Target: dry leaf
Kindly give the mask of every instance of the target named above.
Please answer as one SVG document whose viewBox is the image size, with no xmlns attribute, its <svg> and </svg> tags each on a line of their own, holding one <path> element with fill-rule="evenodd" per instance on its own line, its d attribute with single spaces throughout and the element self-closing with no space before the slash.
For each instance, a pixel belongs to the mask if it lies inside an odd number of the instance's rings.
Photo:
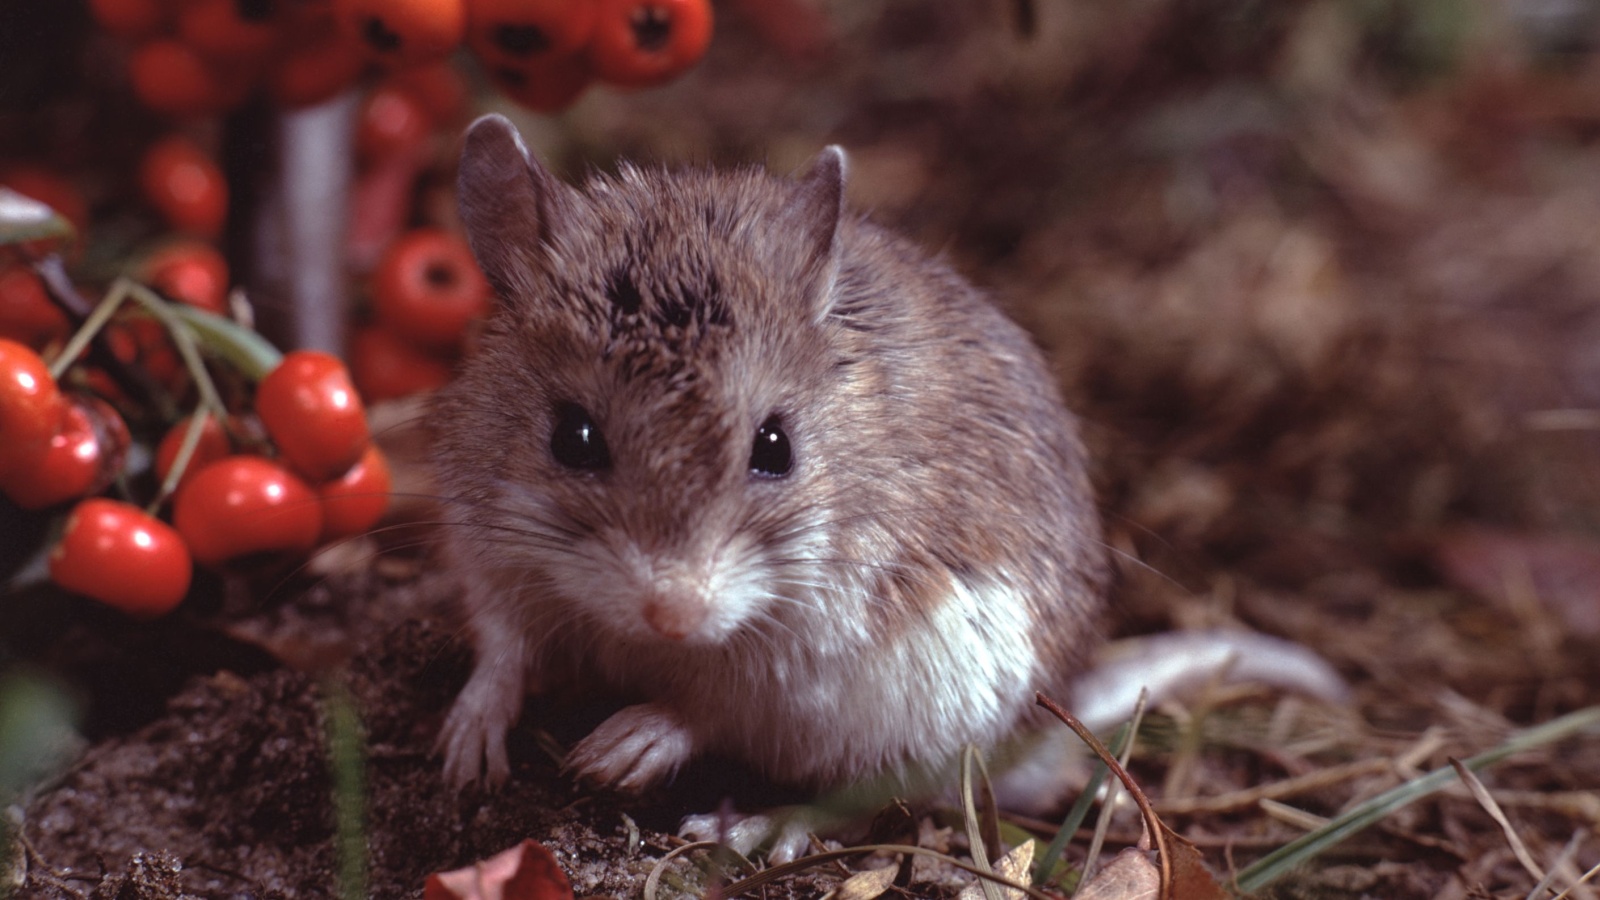
<svg viewBox="0 0 1600 900">
<path fill-rule="evenodd" d="M 1026 884 L 1029 880 L 1036 848 L 1036 841 L 1028 840 L 995 862 L 994 870 L 999 876 L 1013 882 Z M 957 900 L 982 900 L 985 896 L 982 885 L 977 883 L 964 887 Z M 1025 893 L 1013 888 L 1001 887 L 1002 896 L 1009 900 L 1023 900 Z"/>
<path fill-rule="evenodd" d="M 872 900 L 887 891 L 893 883 L 896 873 L 896 866 L 888 866 L 859 872 L 844 881 L 833 893 L 834 900 Z"/>
<path fill-rule="evenodd" d="M 1130 847 L 1120 852 L 1074 895 L 1076 900 L 1156 900 L 1160 890 L 1160 873 L 1145 851 Z"/>
<path fill-rule="evenodd" d="M 1170 857 L 1172 877 L 1171 900 L 1226 900 L 1229 896 L 1218 883 L 1204 863 L 1197 847 L 1190 841 L 1168 830 L 1166 836 L 1166 847 Z"/>
<path fill-rule="evenodd" d="M 429 875 L 425 883 L 423 900 L 572 900 L 573 894 L 569 881 L 549 850 L 537 841 L 527 840 L 490 858 L 457 870 Z"/>
</svg>

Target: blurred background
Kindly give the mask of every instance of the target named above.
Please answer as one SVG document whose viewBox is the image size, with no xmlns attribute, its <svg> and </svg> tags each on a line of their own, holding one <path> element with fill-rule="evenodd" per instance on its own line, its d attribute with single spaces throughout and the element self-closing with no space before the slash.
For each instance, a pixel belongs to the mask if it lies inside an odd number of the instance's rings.
<svg viewBox="0 0 1600 900">
<path fill-rule="evenodd" d="M 512 114 L 538 157 L 570 179 L 621 160 L 798 168 L 828 142 L 848 150 L 850 202 L 950 259 L 1038 337 L 1087 427 L 1109 539 L 1125 566 L 1110 630 L 1124 634 L 1206 625 L 1247 625 L 1313 646 L 1356 682 L 1367 723 L 1413 731 L 1452 715 L 1438 703 L 1441 689 L 1518 723 L 1600 700 L 1600 119 L 1600 3 L 1595 0 L 780 0 L 716 3 L 714 33 L 702 59 L 646 88 L 606 84 L 536 96 L 484 53 L 461 51 L 445 59 L 460 97 L 441 101 L 419 133 L 389 139 L 369 120 L 375 94 L 407 81 L 391 66 L 361 64 L 324 96 L 287 94 L 268 76 L 230 98 L 163 113 L 129 73 L 141 43 L 74 1 L 8 0 L 0 9 L 0 181 L 43 169 L 78 192 L 85 238 L 67 268 L 90 294 L 184 230 L 219 248 L 270 336 L 344 351 L 369 402 L 401 399 L 448 376 L 452 350 L 421 362 L 361 363 L 376 323 L 371 274 L 392 240 L 420 225 L 455 231 L 452 167 L 462 125 L 483 110 Z M 175 222 L 140 180 L 147 149 L 176 133 L 216 161 L 231 194 L 223 219 L 200 229 Z M 298 284 L 292 222 L 337 223 L 333 268 L 311 289 Z M 295 296 L 317 290 L 331 323 L 309 337 L 296 331 Z M 34 548 L 49 519 L 0 506 L 0 525 Z M 289 201 L 308 161 L 325 183 L 315 201 Z"/>
</svg>

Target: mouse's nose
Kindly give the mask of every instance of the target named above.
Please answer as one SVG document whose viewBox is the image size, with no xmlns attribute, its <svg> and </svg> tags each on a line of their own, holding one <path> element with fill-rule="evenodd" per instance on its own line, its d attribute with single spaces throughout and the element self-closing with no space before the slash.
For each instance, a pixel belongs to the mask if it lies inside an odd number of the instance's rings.
<svg viewBox="0 0 1600 900">
<path fill-rule="evenodd" d="M 645 621 L 657 633 L 671 640 L 682 640 L 697 630 L 706 619 L 709 611 L 709 603 L 703 592 L 680 585 L 668 584 L 659 586 L 645 597 L 642 612 Z"/>
</svg>

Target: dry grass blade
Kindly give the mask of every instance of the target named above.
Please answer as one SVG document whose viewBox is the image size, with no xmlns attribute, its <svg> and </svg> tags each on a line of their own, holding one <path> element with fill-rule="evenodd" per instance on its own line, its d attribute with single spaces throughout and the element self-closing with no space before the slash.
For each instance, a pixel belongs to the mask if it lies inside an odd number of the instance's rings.
<svg viewBox="0 0 1600 900">
<path fill-rule="evenodd" d="M 721 846 L 716 842 L 705 841 L 687 844 L 674 849 L 663 856 L 655 865 L 647 877 L 643 891 L 644 900 L 657 900 L 660 880 L 668 864 L 675 858 L 695 850 L 706 849 L 712 849 Z"/>
<path fill-rule="evenodd" d="M 1273 801 L 1321 790 L 1360 777 L 1390 772 L 1395 766 L 1389 761 L 1384 759 L 1366 759 L 1328 767 L 1287 779 L 1215 796 L 1156 801 L 1157 812 L 1168 815 L 1204 813 L 1225 813 L 1257 807 L 1264 801 Z"/>
<path fill-rule="evenodd" d="M 975 797 L 974 769 L 978 770 L 987 794 L 988 780 L 986 767 L 977 748 L 969 744 L 963 752 L 961 770 L 961 794 L 964 823 L 974 864 L 981 872 L 992 873 L 983 826 L 980 822 Z M 1006 900 L 998 887 L 985 878 L 979 882 L 986 900 Z M 989 810 L 993 816 L 995 806 L 990 801 Z"/>
<path fill-rule="evenodd" d="M 1600 864 L 1596 864 L 1595 866 L 1590 868 L 1580 879 L 1551 900 L 1565 900 L 1571 895 L 1572 891 L 1586 884 L 1597 875 L 1600 875 Z"/>
<path fill-rule="evenodd" d="M 1515 856 L 1526 871 L 1530 873 L 1536 882 L 1543 882 L 1547 878 L 1545 871 L 1532 857 L 1525 844 L 1487 789 L 1471 770 L 1465 767 L 1460 760 L 1452 757 L 1448 761 L 1477 802 L 1501 828 Z"/>
<path fill-rule="evenodd" d="M 1528 900 L 1535 900 L 1546 895 L 1553 890 L 1553 885 L 1558 874 L 1572 868 L 1572 862 L 1583 843 L 1587 840 L 1589 833 L 1587 829 L 1579 828 L 1569 839 L 1552 863 L 1548 874 L 1535 885 L 1526 896 Z"/>
<path fill-rule="evenodd" d="M 1237 885 L 1245 894 L 1257 891 L 1292 869 L 1309 861 L 1327 849 L 1415 801 L 1436 792 L 1456 779 L 1456 771 L 1448 767 L 1443 767 L 1372 798 L 1331 821 L 1323 828 L 1294 840 L 1259 860 L 1239 873 Z M 1600 705 L 1581 709 L 1541 725 L 1526 729 L 1496 747 L 1468 759 L 1463 764 L 1470 770 L 1476 771 L 1521 751 L 1544 745 L 1600 726 Z"/>
</svg>

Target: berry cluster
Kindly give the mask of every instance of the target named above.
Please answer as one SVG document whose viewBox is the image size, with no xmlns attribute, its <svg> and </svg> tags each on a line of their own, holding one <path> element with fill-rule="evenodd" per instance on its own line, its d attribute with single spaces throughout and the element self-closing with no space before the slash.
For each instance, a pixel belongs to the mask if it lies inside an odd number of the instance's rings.
<svg viewBox="0 0 1600 900">
<path fill-rule="evenodd" d="M 705 52 L 712 34 L 712 13 L 708 0 L 464 0 L 467 16 L 466 43 L 485 66 L 496 86 L 506 95 L 533 110 L 550 112 L 566 108 L 594 80 L 622 87 L 645 87 L 667 82 L 691 68 Z"/>
<path fill-rule="evenodd" d="M 356 81 L 371 66 L 390 71 L 438 63 L 463 44 L 480 58 L 494 83 L 510 97 L 538 112 L 565 109 L 594 80 L 627 87 L 655 85 L 676 77 L 699 61 L 711 39 L 712 15 L 709 0 L 90 0 L 91 11 L 104 29 L 134 44 L 128 65 L 134 94 L 150 109 L 179 119 L 214 115 L 236 108 L 255 90 L 264 90 L 278 106 L 293 108 L 324 101 Z"/>
<path fill-rule="evenodd" d="M 316 546 L 370 530 L 386 510 L 391 481 L 387 463 L 370 441 L 364 408 L 341 361 L 324 353 L 300 350 L 281 357 L 259 338 L 223 317 L 165 300 L 140 285 L 123 280 L 49 364 L 29 345 L 0 337 L 0 492 L 22 509 L 41 510 L 74 503 L 49 562 L 51 578 L 62 586 L 139 616 L 163 615 L 180 603 L 189 588 L 192 563 L 219 569 L 249 570 L 303 557 Z M 149 473 L 129 470 L 131 433 L 116 405 L 133 403 L 114 383 L 92 379 L 80 353 L 101 329 L 110 337 L 131 324 L 151 324 L 183 358 L 166 389 L 181 397 L 186 376 L 198 410 L 173 426 L 157 444 Z M 233 405 L 224 402 L 199 351 L 204 348 L 212 358 L 242 360 L 230 374 L 244 382 Z M 144 509 L 129 501 L 141 484 L 159 483 Z M 127 316 L 117 306 L 130 297 L 138 302 L 138 316 Z M 62 389 L 65 375 L 88 389 Z M 170 525 L 156 516 L 170 501 Z M 114 487 L 122 499 L 96 496 Z M 145 360 L 142 369 L 155 375 L 157 368 Z"/>
<path fill-rule="evenodd" d="M 316 0 L 89 0 L 92 13 L 104 29 L 134 44 L 128 63 L 133 93 L 150 109 L 179 119 L 211 116 L 235 109 L 256 89 L 264 89 L 277 105 L 294 108 L 328 99 L 360 77 L 369 59 L 361 42 L 336 24 L 331 2 Z"/>
</svg>

